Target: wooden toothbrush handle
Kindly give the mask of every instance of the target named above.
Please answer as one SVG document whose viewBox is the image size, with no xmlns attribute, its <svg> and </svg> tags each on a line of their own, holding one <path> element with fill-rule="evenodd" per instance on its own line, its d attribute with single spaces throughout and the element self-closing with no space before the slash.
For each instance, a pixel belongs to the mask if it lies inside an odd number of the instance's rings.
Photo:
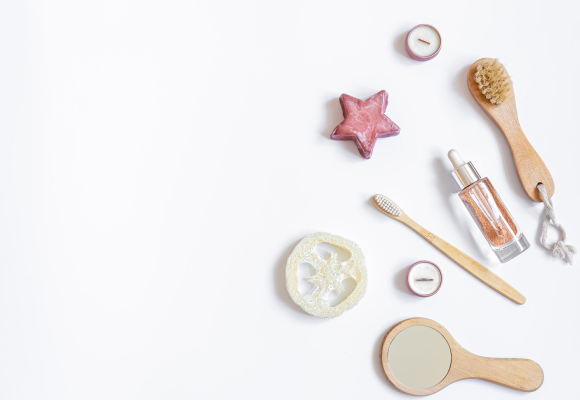
<svg viewBox="0 0 580 400">
<path fill-rule="evenodd" d="M 481 379 L 514 389 L 522 391 L 531 392 L 536 390 L 542 385 L 544 378 L 543 370 L 538 363 L 528 359 L 509 359 L 489 358 L 473 355 L 469 357 L 470 365 L 466 365 L 467 369 L 462 371 L 467 375 L 463 379 L 472 378 Z"/>
<path fill-rule="evenodd" d="M 533 201 L 542 202 L 539 191 L 537 188 L 538 183 L 542 183 L 546 189 L 550 199 L 554 193 L 555 188 L 554 182 L 550 173 L 543 161 L 526 137 L 519 125 L 513 125 L 509 126 L 501 125 L 500 126 L 507 140 L 511 150 L 518 175 L 525 192 Z"/>
<path fill-rule="evenodd" d="M 521 305 L 525 303 L 526 299 L 523 295 L 502 279 L 487 268 L 444 240 L 422 227 L 407 216 L 403 215 L 400 220 L 428 241 L 435 247 L 468 272 L 482 282 L 499 293 L 516 303 Z"/>
</svg>

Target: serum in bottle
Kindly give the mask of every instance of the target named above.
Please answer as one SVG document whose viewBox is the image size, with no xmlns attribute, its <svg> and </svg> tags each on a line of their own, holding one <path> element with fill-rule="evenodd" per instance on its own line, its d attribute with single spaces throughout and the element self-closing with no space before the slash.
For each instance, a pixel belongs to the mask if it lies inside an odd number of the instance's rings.
<svg viewBox="0 0 580 400">
<path fill-rule="evenodd" d="M 461 189 L 459 196 L 501 263 L 505 263 L 528 249 L 530 245 L 506 207 L 488 178 L 482 178 L 471 162 L 465 163 L 456 150 L 452 150 L 447 154 L 454 167 L 453 176 Z"/>
</svg>

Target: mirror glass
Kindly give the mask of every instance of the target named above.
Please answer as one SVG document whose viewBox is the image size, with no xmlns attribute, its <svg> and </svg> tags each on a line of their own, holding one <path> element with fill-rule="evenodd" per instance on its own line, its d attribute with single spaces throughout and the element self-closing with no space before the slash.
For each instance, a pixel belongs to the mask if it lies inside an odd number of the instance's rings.
<svg viewBox="0 0 580 400">
<path fill-rule="evenodd" d="M 395 376 L 403 385 L 416 389 L 426 389 L 434 386 L 443 380 L 449 371 L 451 364 L 451 349 L 445 338 L 437 330 L 424 326 L 414 326 L 403 330 L 394 338 L 389 347 L 388 354 L 388 365 Z"/>
</svg>

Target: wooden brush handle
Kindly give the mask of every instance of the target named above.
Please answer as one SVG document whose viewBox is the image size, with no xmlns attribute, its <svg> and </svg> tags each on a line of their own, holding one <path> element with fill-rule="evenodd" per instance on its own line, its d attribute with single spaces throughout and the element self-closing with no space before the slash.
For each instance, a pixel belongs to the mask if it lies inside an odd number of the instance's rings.
<svg viewBox="0 0 580 400">
<path fill-rule="evenodd" d="M 511 359 L 489 358 L 473 355 L 469 359 L 469 365 L 466 365 L 467 371 L 464 370 L 465 375 L 463 379 L 473 378 L 480 379 L 499 384 L 514 389 L 522 391 L 531 392 L 536 390 L 542 385 L 544 377 L 543 371 L 539 364 L 529 359 Z"/>
<path fill-rule="evenodd" d="M 531 199 L 537 202 L 542 201 L 537 185 L 541 183 L 546 187 L 548 195 L 551 198 L 555 190 L 555 186 L 551 175 L 545 164 L 528 140 L 519 125 L 512 125 L 508 126 L 498 123 L 498 125 L 503 132 L 509 144 L 513 157 L 517 172 L 525 192 Z"/>
<path fill-rule="evenodd" d="M 457 264 L 463 268 L 472 275 L 488 286 L 509 299 L 520 305 L 524 304 L 526 299 L 523 295 L 502 279 L 487 268 L 455 247 L 419 225 L 405 214 L 397 218 L 416 232 L 428 241 Z"/>
</svg>

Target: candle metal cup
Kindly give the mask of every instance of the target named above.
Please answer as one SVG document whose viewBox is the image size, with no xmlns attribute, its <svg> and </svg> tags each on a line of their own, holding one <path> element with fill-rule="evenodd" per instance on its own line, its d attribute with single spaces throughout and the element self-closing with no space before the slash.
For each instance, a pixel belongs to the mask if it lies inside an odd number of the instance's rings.
<svg viewBox="0 0 580 400">
<path fill-rule="evenodd" d="M 442 45 L 442 40 L 441 35 L 438 30 L 434 27 L 430 25 L 426 24 L 420 24 L 411 29 L 407 35 L 405 40 L 405 44 L 406 50 L 410 57 L 418 61 L 427 61 L 432 59 L 436 57 L 439 53 L 441 49 Z M 426 56 L 421 56 L 417 54 L 410 48 L 409 43 L 409 39 L 412 32 L 416 29 L 423 26 L 429 27 L 436 32 L 439 38 L 439 45 L 437 49 L 433 54 Z"/>
<path fill-rule="evenodd" d="M 409 267 L 406 279 L 407 285 L 410 291 L 414 294 L 421 297 L 428 297 L 432 296 L 437 293 L 440 289 L 442 285 L 443 280 L 443 276 L 441 271 L 439 267 L 434 263 L 426 260 L 416 262 Z M 435 290 L 430 293 L 418 293 L 412 286 L 411 281 L 410 283 L 412 269 L 413 270 L 417 265 L 422 264 L 429 264 L 435 267 L 438 272 L 440 279 L 439 284 Z"/>
</svg>

